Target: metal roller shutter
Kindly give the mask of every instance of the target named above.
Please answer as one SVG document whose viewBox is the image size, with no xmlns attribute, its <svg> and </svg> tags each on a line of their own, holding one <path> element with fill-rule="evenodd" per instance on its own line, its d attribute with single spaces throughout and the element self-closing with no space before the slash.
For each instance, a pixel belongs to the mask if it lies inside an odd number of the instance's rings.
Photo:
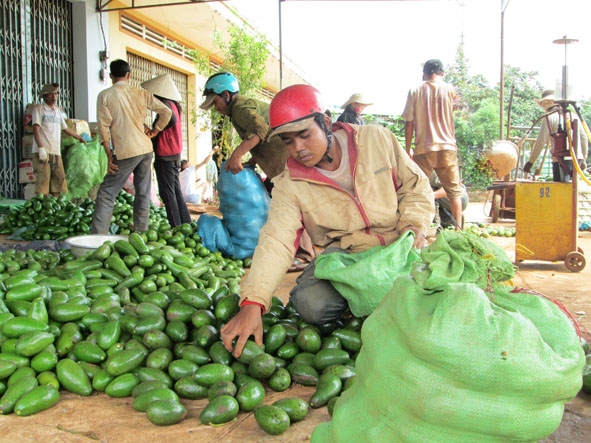
<svg viewBox="0 0 591 443">
<path fill-rule="evenodd" d="M 21 143 L 24 130 L 23 118 L 26 104 L 39 101 L 38 93 L 44 83 L 57 82 L 61 85 L 59 104 L 69 117 L 73 115 L 73 85 L 72 70 L 73 63 L 71 51 L 72 45 L 72 4 L 66 0 L 3 0 L 0 4 L 0 100 L 0 125 L 1 129 L 0 146 L 0 196 L 7 198 L 20 198 L 23 194 L 23 187 L 18 182 L 18 163 L 21 159 Z"/>
</svg>

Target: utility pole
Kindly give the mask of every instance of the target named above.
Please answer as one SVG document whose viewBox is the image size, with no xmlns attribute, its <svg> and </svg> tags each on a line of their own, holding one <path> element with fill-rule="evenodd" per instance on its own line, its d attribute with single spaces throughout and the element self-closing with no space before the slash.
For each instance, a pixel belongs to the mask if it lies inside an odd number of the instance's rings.
<svg viewBox="0 0 591 443">
<path fill-rule="evenodd" d="M 501 0 L 501 11 L 500 52 L 500 108 L 499 112 L 500 116 L 500 135 L 499 139 L 503 141 L 504 130 L 503 126 L 504 126 L 504 81 L 505 77 L 504 72 L 504 17 L 505 11 L 508 5 L 510 0 L 504 1 L 506 0 Z"/>
</svg>

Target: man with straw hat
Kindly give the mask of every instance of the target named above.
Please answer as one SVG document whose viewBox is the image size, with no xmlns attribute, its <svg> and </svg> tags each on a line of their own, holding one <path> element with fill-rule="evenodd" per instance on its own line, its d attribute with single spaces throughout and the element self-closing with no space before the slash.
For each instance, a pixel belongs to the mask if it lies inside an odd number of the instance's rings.
<svg viewBox="0 0 591 443">
<path fill-rule="evenodd" d="M 374 104 L 367 100 L 359 93 L 355 93 L 343 104 L 341 108 L 344 109 L 343 113 L 339 116 L 337 120 L 338 122 L 354 124 L 359 125 L 363 125 L 364 121 L 362 120 L 361 115 L 364 109 L 368 106 Z"/>
<path fill-rule="evenodd" d="M 183 146 L 182 133 L 182 112 L 180 104 L 181 96 L 177 88 L 169 74 L 164 74 L 142 83 L 142 87 L 151 92 L 173 112 L 167 126 L 152 139 L 155 155 L 154 163 L 160 197 L 165 205 L 168 221 L 172 227 L 191 222 L 191 218 L 185 202 L 180 184 L 179 173 L 181 166 L 181 154 Z M 158 124 L 159 115 L 153 122 L 153 128 Z M 150 127 L 145 129 L 149 131 Z"/>
<path fill-rule="evenodd" d="M 556 147 L 556 136 L 560 133 L 566 135 L 566 123 L 562 121 L 560 109 L 560 104 L 555 102 L 554 90 L 544 90 L 540 99 L 534 100 L 546 113 L 541 119 L 540 129 L 535 143 L 531 150 L 529 159 L 524 166 L 523 170 L 525 174 L 529 174 L 545 146 L 549 143 L 551 144 L 553 181 L 558 182 L 570 181 L 570 175 L 565 173 L 562 169 L 558 158 L 554 154 Z M 586 168 L 586 160 L 588 149 L 588 139 L 582 127 L 579 126 L 577 144 L 578 149 L 577 156 L 578 161 L 582 169 Z M 561 138 L 567 143 L 566 137 Z M 567 165 L 570 161 L 570 156 L 567 160 Z M 568 146 L 565 144 L 564 149 Z"/>
<path fill-rule="evenodd" d="M 36 180 L 35 185 L 35 193 L 39 195 L 57 195 L 68 192 L 65 173 L 61 155 L 61 131 L 83 143 L 86 141 L 75 131 L 67 126 L 64 116 L 60 108 L 56 105 L 59 93 L 59 83 L 49 83 L 44 85 L 40 93 L 43 103 L 34 106 L 32 112 L 32 125 L 33 135 L 32 158 Z"/>
</svg>

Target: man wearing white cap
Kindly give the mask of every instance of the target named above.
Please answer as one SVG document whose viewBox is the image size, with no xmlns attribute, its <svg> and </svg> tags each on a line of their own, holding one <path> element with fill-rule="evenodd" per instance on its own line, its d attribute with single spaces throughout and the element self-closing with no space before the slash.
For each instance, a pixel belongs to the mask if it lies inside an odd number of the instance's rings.
<svg viewBox="0 0 591 443">
<path fill-rule="evenodd" d="M 147 231 L 149 221 L 153 150 L 151 139 L 166 127 L 171 117 L 172 111 L 149 91 L 130 85 L 130 66 L 125 60 L 114 60 L 110 65 L 110 76 L 113 86 L 100 92 L 97 98 L 97 114 L 99 139 L 108 157 L 108 171 L 98 191 L 91 229 L 92 234 L 107 234 L 110 228 L 115 199 L 132 173 L 135 192 L 133 214 L 135 232 Z M 153 130 L 144 131 L 144 123 L 148 109 L 160 115 L 158 121 Z"/>
<path fill-rule="evenodd" d="M 361 115 L 364 109 L 368 106 L 374 104 L 367 100 L 359 93 L 355 93 L 343 104 L 341 108 L 344 109 L 343 113 L 339 116 L 337 120 L 338 122 L 354 124 L 359 125 L 363 125 L 364 121 L 362 120 Z"/>
<path fill-rule="evenodd" d="M 556 147 L 554 137 L 560 132 L 566 136 L 566 129 L 561 119 L 560 105 L 555 102 L 555 97 L 553 89 L 543 91 L 540 99 L 535 101 L 546 113 L 542 119 L 539 132 L 535 143 L 531 150 L 529 159 L 524 166 L 524 173 L 529 174 L 545 146 L 551 142 L 552 152 L 553 181 L 558 182 L 570 181 L 570 175 L 564 172 L 561 167 L 558 157 L 554 156 L 554 151 Z M 586 167 L 585 163 L 588 150 L 588 140 L 583 128 L 579 125 L 578 132 L 577 149 L 578 147 L 577 158 L 582 169 Z M 567 149 L 567 143 L 566 137 L 562 137 L 566 145 L 562 147 Z"/>
<path fill-rule="evenodd" d="M 191 218 L 184 199 L 179 178 L 179 173 L 181 166 L 181 154 L 183 146 L 182 135 L 182 112 L 180 104 L 182 98 L 171 77 L 167 74 L 163 74 L 143 83 L 142 87 L 151 92 L 173 112 L 167 126 L 152 139 L 155 155 L 154 165 L 158 184 L 159 194 L 165 206 L 168 221 L 172 227 L 191 222 Z M 153 124 L 154 129 L 157 124 L 160 116 L 157 116 Z"/>
<path fill-rule="evenodd" d="M 35 175 L 35 193 L 39 195 L 57 195 L 68 192 L 65 173 L 61 156 L 61 131 L 83 143 L 86 141 L 73 130 L 67 126 L 64 116 L 60 108 L 56 105 L 59 93 L 59 83 L 49 83 L 44 85 L 40 93 L 43 103 L 34 106 L 32 112 L 32 126 L 33 134 L 32 157 Z"/>
</svg>

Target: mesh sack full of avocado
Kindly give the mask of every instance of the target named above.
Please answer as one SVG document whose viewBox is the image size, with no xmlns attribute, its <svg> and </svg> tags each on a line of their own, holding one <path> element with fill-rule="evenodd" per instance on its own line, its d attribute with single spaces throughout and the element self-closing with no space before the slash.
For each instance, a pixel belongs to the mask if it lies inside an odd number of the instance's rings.
<svg viewBox="0 0 591 443">
<path fill-rule="evenodd" d="M 198 221 L 199 235 L 204 239 L 204 243 L 210 250 L 215 251 L 219 250 L 223 253 L 236 259 L 251 257 L 258 242 L 259 233 L 267 218 L 270 199 L 261 179 L 252 166 L 245 165 L 244 169 L 236 174 L 226 170 L 224 161 L 221 165 L 217 188 L 220 204 L 219 209 L 222 214 L 222 221 L 232 246 L 223 250 L 208 238 L 213 234 L 200 222 L 202 215 Z M 220 234 L 218 226 L 215 231 Z M 222 239 L 221 234 L 217 239 Z"/>
<path fill-rule="evenodd" d="M 433 250 L 425 249 L 426 263 L 415 266 L 411 275 L 398 277 L 391 290 L 365 322 L 362 331 L 363 346 L 356 360 L 356 381 L 341 396 L 334 407 L 332 421 L 318 425 L 312 435 L 312 443 L 361 441 L 400 442 L 536 442 L 554 432 L 561 422 L 565 403 L 577 395 L 582 383 L 581 373 L 585 359 L 575 325 L 569 316 L 554 303 L 543 296 L 488 280 L 487 284 L 472 267 L 463 267 L 455 263 L 464 254 L 475 253 L 467 250 L 456 257 L 452 254 L 432 260 Z M 497 274 L 485 266 L 481 271 L 490 276 Z M 472 275 L 472 281 L 462 281 L 462 276 Z M 433 285 L 435 289 L 424 288 L 422 284 Z M 452 280 L 444 284 L 444 274 Z M 418 279 L 420 273 L 430 274 Z"/>
<path fill-rule="evenodd" d="M 378 246 L 359 253 L 337 253 L 321 255 L 316 259 L 315 274 L 317 278 L 328 280 L 333 286 L 347 301 L 351 312 L 358 317 L 367 316 L 375 309 L 383 297 L 391 288 L 396 278 L 411 272 L 422 286 L 429 289 L 435 289 L 450 282 L 473 282 L 485 288 L 489 281 L 498 282 L 510 280 L 514 275 L 514 268 L 504 251 L 492 242 L 469 232 L 453 231 L 444 231 L 439 234 L 435 242 L 422 250 L 420 254 L 413 246 L 414 238 L 412 231 L 406 231 L 394 242 L 386 247 Z"/>
<path fill-rule="evenodd" d="M 108 160 L 104 149 L 97 138 L 95 138 L 87 143 L 81 143 L 77 142 L 69 146 L 65 153 L 64 164 L 69 198 L 80 198 L 93 197 L 97 188 L 101 184 L 108 169 Z"/>
</svg>

